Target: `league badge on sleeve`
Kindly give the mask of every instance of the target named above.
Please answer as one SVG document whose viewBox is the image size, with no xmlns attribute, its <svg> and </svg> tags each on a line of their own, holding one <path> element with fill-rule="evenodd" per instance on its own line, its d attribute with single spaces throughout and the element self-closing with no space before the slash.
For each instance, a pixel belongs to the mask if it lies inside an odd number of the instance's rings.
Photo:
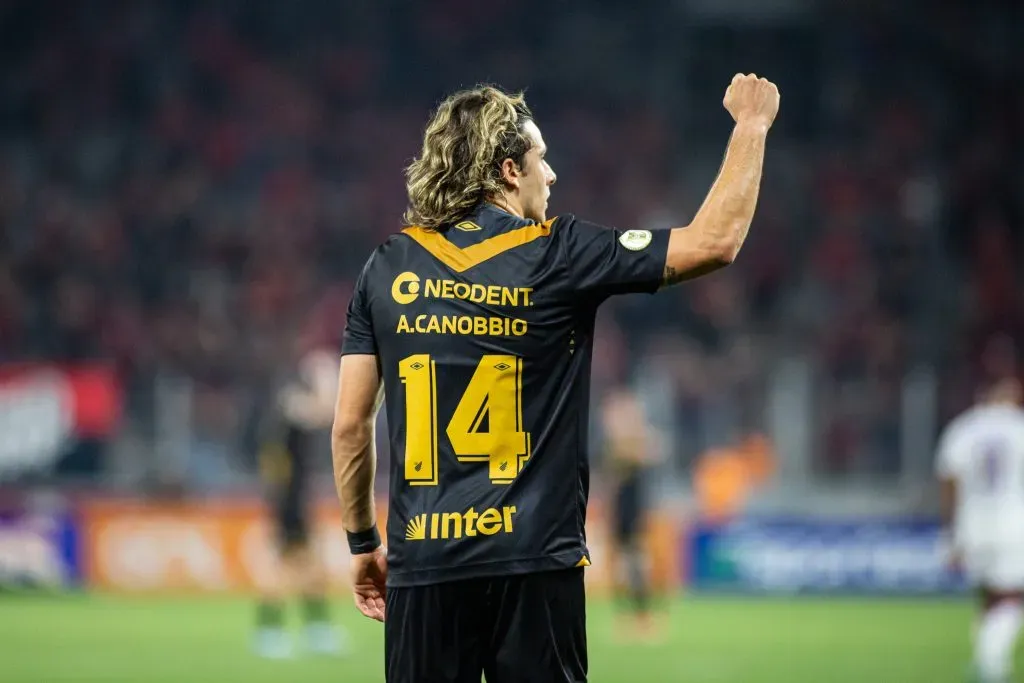
<svg viewBox="0 0 1024 683">
<path fill-rule="evenodd" d="M 619 241 L 622 246 L 631 251 L 638 251 L 642 250 L 648 246 L 652 239 L 652 233 L 648 230 L 628 230 L 620 236 Z"/>
</svg>

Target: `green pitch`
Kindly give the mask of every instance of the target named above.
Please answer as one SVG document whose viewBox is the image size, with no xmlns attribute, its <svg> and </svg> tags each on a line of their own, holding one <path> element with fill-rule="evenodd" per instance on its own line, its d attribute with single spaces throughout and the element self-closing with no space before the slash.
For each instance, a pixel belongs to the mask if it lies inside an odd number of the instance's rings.
<svg viewBox="0 0 1024 683">
<path fill-rule="evenodd" d="M 614 613 L 609 603 L 592 602 L 590 610 L 591 682 L 599 683 L 962 683 L 968 658 L 968 636 L 972 613 L 967 602 L 824 599 L 775 600 L 730 598 L 686 598 L 673 603 L 663 644 L 623 642 L 616 636 Z M 336 600 L 335 612 L 351 631 L 357 654 L 344 659 L 300 658 L 283 662 L 259 660 L 249 653 L 253 608 L 250 602 L 238 599 L 119 598 L 102 596 L 49 596 L 0 594 L 0 679 L 5 683 L 57 683 L 68 681 L 163 683 L 368 683 L 382 681 L 382 628 L 358 615 L 344 601 Z"/>
</svg>

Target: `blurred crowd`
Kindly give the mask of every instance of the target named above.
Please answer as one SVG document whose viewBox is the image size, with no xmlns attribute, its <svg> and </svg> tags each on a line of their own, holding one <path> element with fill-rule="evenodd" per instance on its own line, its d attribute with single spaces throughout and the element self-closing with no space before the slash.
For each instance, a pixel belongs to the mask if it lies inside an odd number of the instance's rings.
<svg viewBox="0 0 1024 683">
<path fill-rule="evenodd" d="M 1020 275 L 1023 190 L 1020 19 L 1010 2 L 932 8 L 822 5 L 807 17 L 734 24 L 679 2 L 641 8 L 613 2 L 517 3 L 514 10 L 466 0 L 430 2 L 70 2 L 36 0 L 0 2 L 0 361 L 111 359 L 129 388 L 126 429 L 153 431 L 153 387 L 161 377 L 188 378 L 193 388 L 192 427 L 196 441 L 245 469 L 253 457 L 245 443 L 247 415 L 266 379 L 286 371 L 302 344 L 338 340 L 352 283 L 372 248 L 400 225 L 405 202 L 402 168 L 417 151 L 430 108 L 450 90 L 487 80 L 528 92 L 559 177 L 551 208 L 619 227 L 667 227 L 688 222 L 713 179 L 730 129 L 720 98 L 733 72 L 757 70 L 777 82 L 783 95 L 779 124 L 772 130 L 760 206 L 746 248 L 733 268 L 663 294 L 614 301 L 601 317 L 594 361 L 597 389 L 634 379 L 648 366 L 669 383 L 667 412 L 681 435 L 676 457 L 683 460 L 764 427 L 766 387 L 780 360 L 799 356 L 814 367 L 816 467 L 823 476 L 898 474 L 902 385 L 917 367 L 932 367 L 940 377 L 942 417 L 964 407 L 987 371 L 985 345 L 1001 334 L 998 368 L 1010 367 L 1024 337 Z"/>
</svg>

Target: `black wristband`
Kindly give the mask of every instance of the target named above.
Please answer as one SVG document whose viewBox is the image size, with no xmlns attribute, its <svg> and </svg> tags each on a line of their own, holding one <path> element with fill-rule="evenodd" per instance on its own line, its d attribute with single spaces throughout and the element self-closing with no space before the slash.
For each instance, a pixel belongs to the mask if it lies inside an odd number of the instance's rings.
<svg viewBox="0 0 1024 683">
<path fill-rule="evenodd" d="M 365 554 L 369 553 L 377 549 L 381 544 L 381 539 L 377 527 L 374 526 L 364 531 L 356 532 L 346 532 L 349 548 L 352 555 Z"/>
</svg>

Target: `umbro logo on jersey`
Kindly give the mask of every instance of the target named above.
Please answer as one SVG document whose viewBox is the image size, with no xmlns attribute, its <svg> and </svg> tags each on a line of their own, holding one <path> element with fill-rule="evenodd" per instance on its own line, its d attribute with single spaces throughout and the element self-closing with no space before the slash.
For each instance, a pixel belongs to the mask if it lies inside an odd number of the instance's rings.
<svg viewBox="0 0 1024 683">
<path fill-rule="evenodd" d="M 483 230 L 480 226 L 471 221 L 464 221 L 454 225 L 455 228 L 461 231 L 467 232 L 471 232 Z"/>
</svg>

